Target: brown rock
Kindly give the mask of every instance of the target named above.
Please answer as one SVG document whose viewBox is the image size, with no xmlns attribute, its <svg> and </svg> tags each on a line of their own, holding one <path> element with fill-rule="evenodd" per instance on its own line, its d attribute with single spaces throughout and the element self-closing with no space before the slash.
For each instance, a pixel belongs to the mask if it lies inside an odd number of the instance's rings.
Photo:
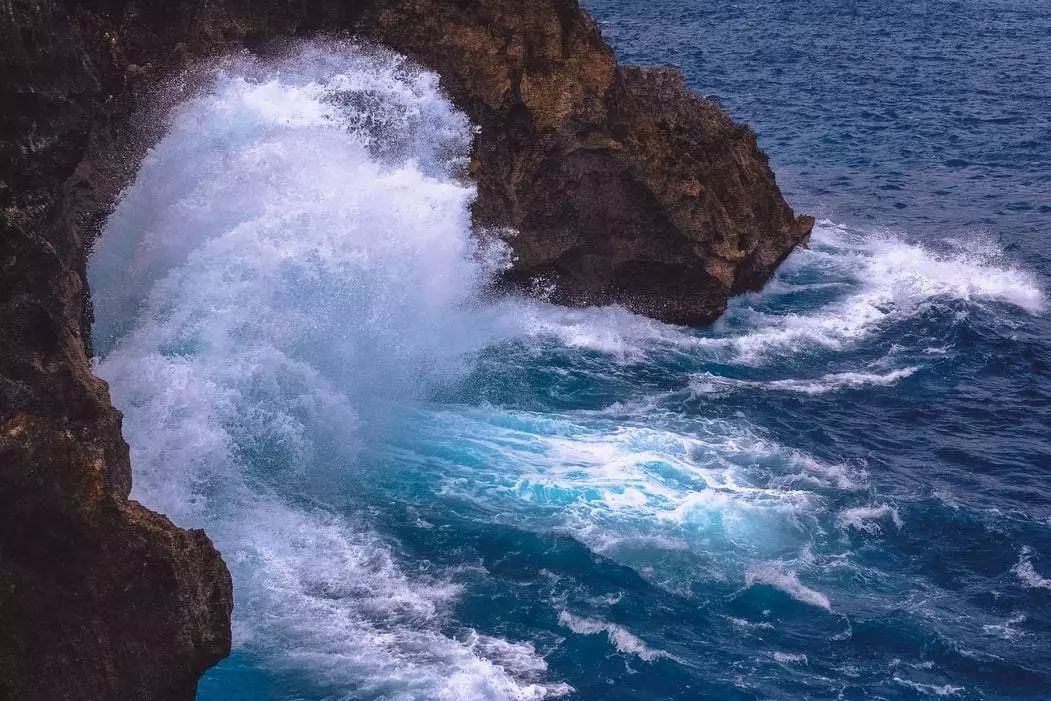
<svg viewBox="0 0 1051 701">
<path fill-rule="evenodd" d="M 106 123 L 123 87 L 125 61 L 119 61 L 119 38 L 99 19 L 65 3 L 9 3 L 0 24 L 0 312 L 0 699 L 146 699 L 193 698 L 200 674 L 230 651 L 231 584 L 225 565 L 203 532 L 182 530 L 127 498 L 132 483 L 128 449 L 120 434 L 121 415 L 111 406 L 106 385 L 91 375 L 87 352 L 88 318 L 84 271 L 86 246 L 119 178 L 93 178 L 96 169 L 85 158 L 93 125 Z"/>
<path fill-rule="evenodd" d="M 716 104 L 690 93 L 679 70 L 618 67 L 594 22 L 570 0 L 528 0 L 514 4 L 493 0 L 469 4 L 424 0 L 380 3 L 357 19 L 357 29 L 413 56 L 439 71 L 446 89 L 482 129 L 475 145 L 472 171 L 480 190 L 474 211 L 478 223 L 519 232 L 508 240 L 518 259 L 504 283 L 527 290 L 554 285 L 554 300 L 574 304 L 618 304 L 673 323 L 705 324 L 721 315 L 730 294 L 760 288 L 784 257 L 811 232 L 812 218 L 796 217 L 785 202 L 752 130 L 731 121 Z"/>
</svg>

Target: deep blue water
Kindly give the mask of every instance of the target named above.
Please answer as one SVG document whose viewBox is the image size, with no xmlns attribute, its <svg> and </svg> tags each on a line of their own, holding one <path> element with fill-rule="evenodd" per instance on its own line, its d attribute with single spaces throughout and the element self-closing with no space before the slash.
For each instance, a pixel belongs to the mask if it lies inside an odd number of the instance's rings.
<svg viewBox="0 0 1051 701">
<path fill-rule="evenodd" d="M 615 309 L 572 311 L 525 300 L 479 301 L 488 268 L 478 262 L 466 216 L 470 190 L 445 178 L 438 154 L 466 145 L 468 129 L 425 76 L 407 80 L 386 63 L 305 58 L 278 77 L 249 65 L 178 117 L 127 194 L 92 262 L 100 372 L 125 413 L 139 497 L 185 525 L 204 525 L 229 561 L 237 586 L 236 651 L 202 681 L 199 699 L 1051 699 L 1051 4 L 966 0 L 959 3 L 590 1 L 586 4 L 624 61 L 676 65 L 736 118 L 754 125 L 791 203 L 820 218 L 810 249 L 794 254 L 764 292 L 735 299 L 726 317 L 708 330 L 672 328 Z M 383 160 L 356 120 L 332 134 L 331 90 L 369 91 L 415 161 Z"/>
</svg>

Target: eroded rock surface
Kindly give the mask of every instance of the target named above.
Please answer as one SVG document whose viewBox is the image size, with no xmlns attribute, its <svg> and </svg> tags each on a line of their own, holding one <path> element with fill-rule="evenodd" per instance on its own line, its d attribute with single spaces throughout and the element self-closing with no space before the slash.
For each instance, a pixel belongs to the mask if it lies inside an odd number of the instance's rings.
<svg viewBox="0 0 1051 701">
<path fill-rule="evenodd" d="M 783 199 L 752 131 L 733 122 L 713 103 L 690 93 L 675 70 L 619 67 L 592 20 L 571 0 L 190 0 L 8 0 L 0 12 L 0 573 L 0 698 L 139 699 L 192 698 L 200 674 L 230 651 L 231 580 L 221 559 L 203 532 L 183 530 L 128 499 L 132 478 L 127 449 L 105 385 L 90 373 L 86 252 L 120 188 L 131 178 L 149 138 L 128 125 L 152 85 L 202 57 L 239 49 L 269 51 L 277 39 L 323 33 L 357 35 L 389 45 L 439 72 L 449 94 L 480 127 L 470 170 L 480 186 L 474 214 L 479 225 L 512 228 L 517 263 L 504 282 L 509 286 L 548 290 L 555 300 L 579 304 L 617 303 L 671 322 L 704 323 L 718 317 L 732 293 L 761 286 L 779 262 L 808 234 L 813 220 L 795 216 Z"/>
<path fill-rule="evenodd" d="M 518 259 L 506 282 L 521 288 L 551 290 L 553 300 L 577 304 L 620 303 L 636 311 L 673 323 L 704 324 L 721 314 L 731 293 L 760 288 L 783 258 L 811 232 L 812 218 L 796 217 L 783 198 L 752 130 L 734 122 L 714 103 L 689 92 L 679 71 L 618 66 L 592 19 L 569 0 L 484 1 L 475 3 L 406 0 L 374 4 L 357 19 L 358 30 L 415 57 L 439 71 L 446 89 L 482 129 L 475 146 L 473 172 L 480 189 L 474 213 L 479 224 L 511 227 L 519 233 L 508 240 Z"/>
</svg>

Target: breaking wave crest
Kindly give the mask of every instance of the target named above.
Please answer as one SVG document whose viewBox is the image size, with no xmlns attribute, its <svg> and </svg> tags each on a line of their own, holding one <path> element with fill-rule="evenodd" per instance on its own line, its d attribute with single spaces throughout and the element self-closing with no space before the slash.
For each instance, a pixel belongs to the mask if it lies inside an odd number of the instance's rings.
<svg viewBox="0 0 1051 701">
<path fill-rule="evenodd" d="M 652 662 L 661 658 L 670 657 L 668 653 L 650 648 L 640 639 L 623 626 L 602 620 L 576 616 L 566 611 L 560 611 L 558 619 L 561 624 L 581 635 L 588 635 L 605 634 L 612 645 L 621 653 L 633 655 L 646 662 Z"/>
<path fill-rule="evenodd" d="M 1044 577 L 1038 573 L 1032 562 L 1033 554 L 1032 549 L 1027 546 L 1023 548 L 1015 565 L 1012 570 L 1025 587 L 1032 589 L 1038 589 L 1051 590 L 1051 577 Z"/>
<path fill-rule="evenodd" d="M 795 253 L 764 291 L 734 300 L 726 317 L 717 326 L 718 336 L 701 342 L 729 352 L 735 361 L 747 364 L 761 363 L 773 354 L 817 348 L 838 351 L 894 323 L 922 314 L 937 306 L 961 303 L 976 305 L 1007 304 L 1036 315 L 1046 310 L 1046 295 L 1034 276 L 1007 263 L 999 248 L 977 238 L 945 242 L 944 250 L 906 241 L 897 235 L 877 232 L 862 233 L 823 220 L 815 227 L 810 249 Z M 807 312 L 786 311 L 776 302 L 786 299 L 804 301 Z"/>
<path fill-rule="evenodd" d="M 331 478 L 352 468 L 364 435 L 378 428 L 386 401 L 420 396 L 428 380 L 458 373 L 463 355 L 489 340 L 472 316 L 479 292 L 502 257 L 487 257 L 470 228 L 468 207 L 475 191 L 456 177 L 469 148 L 470 126 L 439 91 L 437 77 L 392 54 L 345 45 L 313 44 L 277 61 L 228 60 L 196 77 L 202 88 L 171 112 L 165 136 L 150 152 L 100 238 L 90 269 L 97 323 L 98 373 L 111 383 L 115 403 L 126 411 L 125 429 L 135 466 L 135 497 L 187 526 L 206 526 L 235 572 L 237 643 L 273 668 L 308 668 L 338 693 L 420 698 L 536 699 L 566 691 L 564 684 L 541 682 L 547 665 L 528 643 L 500 641 L 451 626 L 448 614 L 459 588 L 440 573 L 424 574 L 401 562 L 396 547 L 354 516 L 323 506 Z"/>
</svg>

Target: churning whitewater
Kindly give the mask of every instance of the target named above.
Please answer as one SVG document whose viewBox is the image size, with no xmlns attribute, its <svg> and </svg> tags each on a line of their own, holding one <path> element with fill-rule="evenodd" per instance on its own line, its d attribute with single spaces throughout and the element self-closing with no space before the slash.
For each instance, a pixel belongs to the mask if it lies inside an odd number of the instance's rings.
<svg viewBox="0 0 1051 701">
<path fill-rule="evenodd" d="M 491 269 L 468 224 L 472 189 L 455 178 L 468 151 L 470 127 L 438 91 L 436 76 L 416 70 L 399 57 L 374 50 L 314 45 L 279 63 L 227 62 L 203 78 L 213 83 L 172 112 L 169 132 L 151 153 L 104 231 L 91 265 L 101 376 L 110 381 L 116 403 L 126 411 L 125 429 L 137 468 L 135 496 L 185 525 L 206 526 L 232 568 L 237 595 L 236 644 L 273 667 L 310 676 L 312 683 L 366 696 L 539 698 L 566 687 L 531 683 L 546 667 L 529 642 L 511 642 L 453 625 L 448 616 L 460 588 L 441 573 L 400 567 L 395 545 L 373 530 L 361 515 L 340 513 L 324 503 L 335 481 L 352 480 L 361 444 L 381 428 L 388 403 L 426 398 L 428 383 L 455 371 L 478 325 L 471 308 Z"/>
<path fill-rule="evenodd" d="M 961 356 L 981 338 L 1014 333 L 1047 306 L 1040 283 L 980 236 L 922 245 L 890 232 L 859 232 L 824 221 L 763 292 L 739 297 L 716 326 L 700 331 L 663 325 L 615 308 L 579 310 L 487 294 L 489 280 L 510 261 L 495 234 L 472 229 L 469 208 L 475 191 L 464 177 L 473 128 L 440 92 L 436 76 L 391 53 L 349 44 L 313 43 L 275 59 L 230 58 L 198 72 L 112 215 L 90 260 L 98 374 L 109 382 L 132 452 L 136 498 L 186 527 L 205 527 L 230 565 L 235 585 L 235 654 L 202 682 L 201 698 L 467 699 L 772 697 L 813 694 L 980 694 L 990 676 L 1011 676 L 1027 689 L 1051 688 L 1036 660 L 1050 635 L 1046 627 L 1015 633 L 1047 591 L 1050 512 L 1007 516 L 986 497 L 954 496 L 952 466 L 926 477 L 883 458 L 915 439 L 916 407 L 969 369 Z M 954 532 L 991 556 L 967 567 L 975 590 L 996 584 L 995 602 L 924 572 L 925 544 Z M 787 418 L 804 403 L 827 410 L 824 423 L 799 432 Z M 885 432 L 874 412 L 906 428 Z"/>
</svg>

